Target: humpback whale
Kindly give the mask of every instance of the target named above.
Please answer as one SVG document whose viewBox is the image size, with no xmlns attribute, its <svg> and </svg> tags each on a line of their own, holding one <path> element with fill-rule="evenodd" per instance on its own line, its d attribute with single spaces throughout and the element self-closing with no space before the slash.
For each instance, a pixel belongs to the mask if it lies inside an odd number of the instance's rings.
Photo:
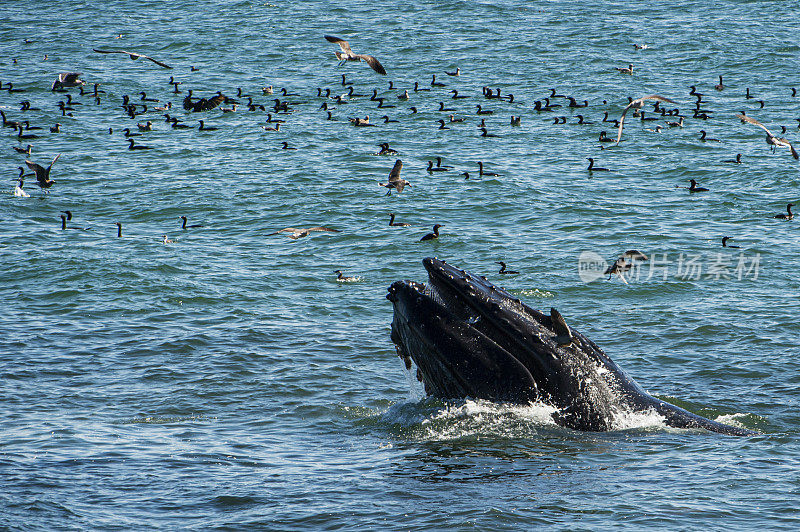
<svg viewBox="0 0 800 532">
<path fill-rule="evenodd" d="M 389 288 L 386 298 L 393 303 L 394 316 L 391 326 L 391 339 L 396 345 L 397 352 L 409 370 L 413 360 L 428 395 L 443 399 L 469 398 L 517 404 L 543 403 L 554 407 L 553 420 L 560 426 L 583 431 L 614 431 L 616 417 L 628 413 L 658 413 L 667 426 L 688 429 L 699 428 L 730 435 L 754 435 L 753 431 L 707 419 L 650 395 L 616 365 L 596 344 L 568 325 L 559 312 L 552 308 L 549 316 L 529 307 L 511 294 L 481 277 L 456 268 L 436 258 L 425 258 L 422 262 L 430 277 L 427 284 L 407 280 L 394 282 Z"/>
</svg>

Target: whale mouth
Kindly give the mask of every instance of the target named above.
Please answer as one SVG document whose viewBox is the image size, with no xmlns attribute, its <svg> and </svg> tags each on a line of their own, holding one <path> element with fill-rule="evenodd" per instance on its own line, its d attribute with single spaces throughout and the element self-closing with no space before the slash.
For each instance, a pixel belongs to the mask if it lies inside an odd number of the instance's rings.
<svg viewBox="0 0 800 532">
<path fill-rule="evenodd" d="M 485 278 L 454 267 L 436 258 L 424 258 L 423 264 L 428 274 L 427 284 L 408 280 L 393 282 L 386 297 L 393 304 L 394 314 L 391 327 L 391 338 L 408 370 L 414 364 L 427 394 L 442 399 L 477 399 L 517 404 L 543 404 L 554 409 L 553 419 L 557 424 L 578 430 L 591 431 L 615 430 L 618 415 L 649 412 L 663 416 L 667 425 L 680 428 L 702 428 L 730 434 L 740 434 L 749 432 L 703 418 L 651 396 L 629 377 L 592 341 L 568 326 L 558 311 L 552 308 L 549 316 L 529 307 L 509 292 L 494 285 Z"/>
</svg>

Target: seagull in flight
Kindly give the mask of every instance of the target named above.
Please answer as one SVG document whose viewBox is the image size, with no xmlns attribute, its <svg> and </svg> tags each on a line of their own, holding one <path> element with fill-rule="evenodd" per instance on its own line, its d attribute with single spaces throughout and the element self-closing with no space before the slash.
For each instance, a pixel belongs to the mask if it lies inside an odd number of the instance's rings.
<svg viewBox="0 0 800 532">
<path fill-rule="evenodd" d="M 78 78 L 83 74 L 79 72 L 66 72 L 64 73 L 59 73 L 57 79 L 52 83 L 51 91 L 56 91 L 64 87 L 84 86 L 86 82 Z"/>
<path fill-rule="evenodd" d="M 745 122 L 755 125 L 763 129 L 766 133 L 766 143 L 772 147 L 773 153 L 777 147 L 789 147 L 792 155 L 796 160 L 800 158 L 798 153 L 789 141 L 785 138 L 778 138 L 774 135 L 762 124 L 756 120 L 744 114 L 739 114 L 735 115 L 744 123 Z"/>
<path fill-rule="evenodd" d="M 298 228 L 288 227 L 274 232 L 265 236 L 273 236 L 285 232 L 289 233 L 287 236 L 291 239 L 296 240 L 304 237 L 309 236 L 310 232 L 342 232 L 339 230 L 321 226 L 316 226 L 318 227 Z"/>
<path fill-rule="evenodd" d="M 625 116 L 627 112 L 630 108 L 641 109 L 647 100 L 654 100 L 672 103 L 678 103 L 670 99 L 655 94 L 653 95 L 645 96 L 631 101 L 625 108 L 619 121 L 618 132 L 616 143 L 618 144 L 621 139 Z"/>
<path fill-rule="evenodd" d="M 93 49 L 94 52 L 99 53 L 107 54 L 116 53 L 125 54 L 129 56 L 131 60 L 135 60 L 141 58 L 147 59 L 162 67 L 169 69 L 172 69 L 172 67 L 166 64 L 156 60 L 146 55 L 135 52 L 132 52 L 124 50 L 107 50 Z"/>
<path fill-rule="evenodd" d="M 412 186 L 409 182 L 399 177 L 403 165 L 402 161 L 398 159 L 389 174 L 388 183 L 379 183 L 379 186 L 385 187 L 389 189 L 386 195 L 390 195 L 392 188 L 396 189 L 399 194 L 403 189 L 406 186 Z"/>
<path fill-rule="evenodd" d="M 56 181 L 49 179 L 50 172 L 53 165 L 61 155 L 58 153 L 48 167 L 44 167 L 29 160 L 25 161 L 26 165 L 35 172 L 36 178 L 39 185 L 42 190 L 50 188 Z"/>
<path fill-rule="evenodd" d="M 325 35 L 324 38 L 330 42 L 338 44 L 341 48 L 341 52 L 338 51 L 334 53 L 340 62 L 351 61 L 364 61 L 376 72 L 383 75 L 387 75 L 385 69 L 375 57 L 365 54 L 357 54 L 352 51 L 348 42 L 335 36 Z"/>
</svg>

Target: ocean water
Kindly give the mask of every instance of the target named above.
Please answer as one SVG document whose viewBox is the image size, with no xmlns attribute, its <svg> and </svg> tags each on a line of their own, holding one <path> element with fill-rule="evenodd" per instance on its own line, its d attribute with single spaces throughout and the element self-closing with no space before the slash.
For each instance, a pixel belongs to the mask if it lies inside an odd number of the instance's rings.
<svg viewBox="0 0 800 532">
<path fill-rule="evenodd" d="M 772 218 L 798 199 L 800 166 L 783 147 L 772 153 L 762 130 L 735 117 L 743 111 L 778 135 L 798 142 L 800 21 L 793 3 L 740 1 L 624 3 L 610 2 L 414 1 L 399 2 L 111 1 L 98 5 L 70 0 L 56 3 L 11 1 L 0 4 L 0 81 L 24 92 L 0 91 L 0 107 L 11 121 L 29 120 L 39 138 L 20 141 L 10 127 L 0 131 L 0 290 L 4 333 L 0 337 L 0 528 L 12 530 L 196 529 L 263 530 L 796 529 L 800 525 L 798 309 L 800 221 Z M 425 280 L 421 259 L 433 255 L 490 278 L 538 309 L 558 308 L 571 326 L 589 336 L 649 392 L 705 416 L 760 432 L 745 438 L 667 428 L 653 416 L 621 416 L 616 431 L 596 435 L 555 426 L 547 406 L 513 407 L 476 401 L 449 403 L 426 399 L 412 372 L 406 372 L 388 336 L 392 313 L 385 290 L 395 279 Z M 183 111 L 183 97 L 236 96 L 238 88 L 269 111 L 275 97 L 292 103 L 279 132 L 265 132 L 266 111 L 248 111 L 244 95 L 235 113 Z M 630 97 L 668 96 L 686 117 L 683 128 L 673 128 L 647 103 L 644 122 L 628 111 L 620 146 L 597 142 L 600 131 L 617 134 L 603 112 L 618 120 Z M 586 257 L 610 262 L 627 249 L 639 249 L 652 259 L 627 277 L 586 281 Z M 58 154 L 48 195 L 26 177 L 27 199 L 12 196 L 18 168 L 27 157 L 11 149 L 33 144 L 31 159 L 45 166 Z M 346 38 L 356 52 L 376 55 L 389 74 L 381 77 L 363 63 L 337 64 L 326 33 Z M 71 89 L 73 116 L 63 116 L 57 105 L 68 94 L 49 91 L 58 72 L 81 71 L 88 94 Z M 387 197 L 380 187 L 398 157 L 411 187 Z M 585 109 L 570 108 L 560 96 L 553 111 L 533 111 L 551 91 L 589 102 Z M 123 94 L 142 107 L 141 92 L 160 101 L 132 121 L 122 109 Z M 148 119 L 154 128 L 134 139 L 149 150 L 131 151 L 122 131 Z M 174 67 L 170 70 L 119 54 L 97 54 L 92 48 L 137 51 Z M 317 87 L 343 95 L 342 73 L 360 95 L 339 103 L 317 95 Z M 337 228 L 295 240 L 274 231 L 314 226 Z M 172 129 L 154 107 L 173 102 L 169 113 L 194 129 Z M 515 95 L 513 102 L 482 97 L 484 85 Z M 710 119 L 692 118 L 694 84 Z M 425 166 L 438 155 L 452 171 L 428 173 Z M 444 224 L 437 242 L 419 243 L 434 223 Z M 368 116 L 375 127 L 353 127 L 347 118 Z M 388 142 L 398 156 L 376 156 L 379 142 Z M 685 188 L 692 177 L 709 192 L 692 194 Z M 75 215 L 64 231 L 58 216 L 67 209 Z M 500 259 L 520 275 L 497 275 Z M 587 172 L 588 156 L 610 171 Z M 483 138 L 476 126 L 482 117 L 493 137 Z M 478 161 L 501 176 L 478 176 Z M 411 227 L 388 227 L 391 212 Z M 181 230 L 181 214 L 202 228 Z M 359 280 L 337 283 L 336 269 Z M 465 120 L 439 130 L 450 114 Z M 377 109 L 373 88 L 391 108 Z M 90 94 L 95 82 L 102 91 L 99 105 Z M 723 235 L 741 248 L 721 248 Z M 197 131 L 199 118 L 216 131 Z M 632 64 L 632 76 L 614 70 Z M 408 102 L 395 97 L 412 88 Z M 174 94 L 169 77 L 182 83 Z"/>
</svg>

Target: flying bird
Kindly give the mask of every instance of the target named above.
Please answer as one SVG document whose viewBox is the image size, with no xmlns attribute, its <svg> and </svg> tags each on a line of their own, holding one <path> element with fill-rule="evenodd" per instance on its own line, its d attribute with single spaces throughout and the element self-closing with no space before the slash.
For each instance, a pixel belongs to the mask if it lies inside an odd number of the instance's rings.
<svg viewBox="0 0 800 532">
<path fill-rule="evenodd" d="M 51 91 L 56 91 L 60 89 L 65 87 L 69 87 L 80 86 L 85 85 L 85 81 L 78 79 L 82 73 L 78 72 L 67 72 L 65 73 L 60 73 L 57 78 L 53 83 Z"/>
<path fill-rule="evenodd" d="M 618 132 L 616 143 L 618 144 L 621 139 L 625 116 L 627 112 L 630 108 L 641 109 L 647 100 L 654 100 L 672 103 L 678 103 L 670 99 L 657 95 L 649 95 L 631 101 L 625 108 L 619 121 Z"/>
<path fill-rule="evenodd" d="M 172 67 L 166 64 L 156 60 L 146 55 L 134 52 L 127 51 L 123 50 L 107 50 L 93 49 L 94 52 L 107 54 L 116 53 L 125 54 L 129 56 L 131 60 L 135 60 L 141 58 L 147 59 L 162 67 L 169 69 L 172 69 Z"/>
<path fill-rule="evenodd" d="M 376 72 L 383 75 L 387 75 L 385 69 L 375 57 L 365 54 L 357 54 L 352 51 L 348 42 L 335 36 L 325 35 L 324 38 L 330 42 L 338 44 L 341 48 L 341 52 L 335 52 L 336 57 L 340 62 L 351 61 L 364 61 Z"/>
<path fill-rule="evenodd" d="M 744 123 L 745 122 L 755 125 L 763 129 L 766 133 L 766 143 L 771 146 L 773 151 L 778 147 L 789 147 L 792 155 L 796 160 L 800 158 L 798 153 L 789 141 L 785 138 L 778 138 L 774 135 L 762 124 L 756 120 L 744 114 L 739 114 L 735 115 Z"/>
<path fill-rule="evenodd" d="M 61 155 L 57 154 L 53 160 L 47 168 L 40 165 L 29 160 L 25 161 L 26 165 L 35 172 L 36 178 L 39 185 L 43 190 L 51 187 L 56 182 L 49 179 L 50 172 L 53 165 Z"/>
<path fill-rule="evenodd" d="M 399 194 L 403 189 L 406 186 L 412 186 L 409 182 L 399 177 L 403 165 L 402 161 L 398 159 L 389 174 L 388 183 L 379 183 L 379 186 L 385 187 L 389 189 L 386 195 L 390 195 L 392 188 L 396 189 Z"/>
<path fill-rule="evenodd" d="M 321 226 L 316 227 L 304 228 L 298 228 L 288 227 L 274 232 L 265 236 L 271 236 L 286 232 L 291 233 L 286 236 L 294 240 L 308 236 L 312 232 L 342 232 L 339 230 Z"/>
</svg>

